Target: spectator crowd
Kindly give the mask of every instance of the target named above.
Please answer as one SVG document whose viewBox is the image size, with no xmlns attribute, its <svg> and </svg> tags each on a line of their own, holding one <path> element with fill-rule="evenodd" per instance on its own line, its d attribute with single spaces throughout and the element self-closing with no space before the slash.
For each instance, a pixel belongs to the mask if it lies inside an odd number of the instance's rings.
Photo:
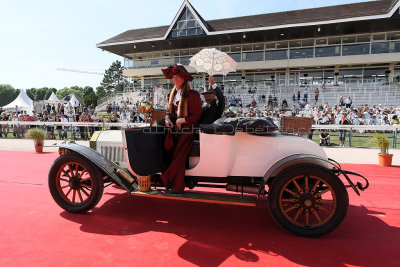
<svg viewBox="0 0 400 267">
<path fill-rule="evenodd" d="M 255 94 L 256 88 L 248 90 L 253 94 L 251 104 L 243 106 L 243 99 L 241 95 L 229 95 L 225 100 L 226 105 L 223 117 L 250 117 L 261 118 L 270 117 L 277 126 L 282 116 L 302 116 L 313 117 L 315 124 L 334 125 L 346 124 L 359 125 L 399 125 L 400 105 L 396 108 L 379 105 L 373 105 L 363 104 L 355 106 L 351 97 L 340 97 L 337 104 L 331 106 L 327 103 L 319 104 L 319 91 L 317 87 L 313 92 L 313 100 L 310 99 L 310 93 L 306 87 L 303 93 L 298 92 L 293 94 L 293 107 L 288 107 L 288 102 L 285 98 L 279 103 L 277 96 L 273 93 L 268 96 Z M 80 103 L 73 103 L 43 104 L 40 111 L 34 110 L 32 114 L 28 114 L 17 106 L 10 112 L 0 109 L 0 121 L 9 121 L 62 122 L 66 125 L 46 125 L 45 129 L 49 138 L 56 139 L 56 133 L 59 139 L 66 139 L 69 131 L 75 138 L 88 139 L 94 131 L 98 130 L 102 127 L 76 126 L 67 125 L 71 122 L 124 123 L 136 123 L 149 122 L 150 118 L 145 114 L 139 112 L 139 102 L 127 97 L 126 99 L 108 104 L 104 114 L 98 115 L 93 105 L 84 105 Z M 8 137 L 10 133 L 15 137 L 21 137 L 30 125 L 9 125 L 5 124 L 0 126 L 0 137 Z M 110 125 L 109 130 L 120 128 Z M 151 95 L 146 95 L 146 99 L 151 99 Z"/>
<path fill-rule="evenodd" d="M 47 133 L 47 137 L 51 139 L 56 139 L 56 133 L 59 139 L 67 139 L 69 131 L 74 138 L 80 138 L 85 140 L 89 139 L 93 132 L 100 129 L 102 127 L 80 126 L 72 126 L 67 123 L 74 122 L 121 123 L 133 123 L 148 122 L 149 118 L 144 114 L 139 113 L 137 109 L 139 102 L 133 104 L 131 99 L 128 98 L 117 103 L 115 102 L 107 106 L 107 114 L 98 115 L 93 105 L 84 105 L 75 102 L 73 106 L 71 103 L 62 104 L 64 103 L 52 104 L 48 103 L 43 105 L 39 113 L 34 109 L 31 115 L 17 106 L 12 110 L 7 112 L 0 107 L 0 121 L 4 122 L 8 121 L 17 122 L 62 122 L 64 125 L 57 124 L 53 125 L 47 125 L 43 127 Z M 21 138 L 29 127 L 39 127 L 36 125 L 13 124 L 15 125 L 2 124 L 0 128 L 0 137 L 7 138 L 11 133 L 13 137 Z M 109 126 L 109 129 L 118 129 L 118 127 Z"/>
<path fill-rule="evenodd" d="M 382 104 L 369 106 L 368 104 L 361 104 L 357 106 L 353 105 L 353 100 L 349 95 L 346 99 L 341 95 L 337 104 L 331 106 L 327 103 L 318 105 L 319 93 L 318 87 L 314 92 L 314 101 L 309 101 L 309 91 L 305 89 L 302 97 L 300 91 L 293 95 L 293 105 L 289 109 L 287 100 L 285 98 L 278 106 L 278 101 L 275 95 L 269 95 L 268 98 L 263 95 L 259 96 L 259 102 L 254 97 L 252 103 L 243 108 L 242 97 L 233 95 L 226 99 L 228 104 L 224 113 L 224 117 L 268 117 L 272 118 L 278 124 L 280 116 L 284 115 L 308 117 L 314 117 L 314 124 L 328 124 L 337 125 L 341 124 L 364 125 L 399 125 L 400 105 L 396 108 L 390 107 L 383 107 Z M 259 103 L 266 103 L 263 105 L 259 105 Z M 267 103 L 263 100 L 267 99 Z"/>
</svg>

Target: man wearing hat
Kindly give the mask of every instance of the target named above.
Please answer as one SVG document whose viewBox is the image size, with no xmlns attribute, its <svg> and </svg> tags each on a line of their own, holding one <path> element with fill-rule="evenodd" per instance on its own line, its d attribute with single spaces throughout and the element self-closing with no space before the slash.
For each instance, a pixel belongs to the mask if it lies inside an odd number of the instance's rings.
<svg viewBox="0 0 400 267">
<path fill-rule="evenodd" d="M 160 176 L 169 194 L 184 193 L 185 183 L 185 164 L 191 149 L 194 139 L 194 128 L 198 126 L 198 121 L 202 113 L 200 94 L 191 88 L 190 82 L 193 78 L 182 65 L 175 64 L 170 66 L 166 69 L 162 69 L 164 76 L 168 79 L 172 79 L 174 86 L 169 95 L 168 108 L 165 119 L 165 123 L 167 127 L 173 127 L 178 128 L 178 132 L 174 134 L 174 146 L 171 151 L 172 153 L 171 163 L 164 173 Z"/>
<path fill-rule="evenodd" d="M 210 84 L 209 88 L 205 87 L 202 93 L 204 97 L 206 104 L 202 109 L 202 113 L 198 124 L 211 124 L 222 116 L 225 106 L 225 99 L 221 90 L 214 81 L 214 77 L 210 75 L 209 80 Z"/>
</svg>

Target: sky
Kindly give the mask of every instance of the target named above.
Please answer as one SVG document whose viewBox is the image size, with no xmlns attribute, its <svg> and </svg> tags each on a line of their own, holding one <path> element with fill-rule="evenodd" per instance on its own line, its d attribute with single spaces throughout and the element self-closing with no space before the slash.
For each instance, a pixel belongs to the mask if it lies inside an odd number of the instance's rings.
<svg viewBox="0 0 400 267">
<path fill-rule="evenodd" d="M 49 87 L 60 89 L 76 85 L 81 87 L 88 86 L 95 88 L 101 84 L 102 76 L 98 75 L 60 71 L 56 69 L 61 68 L 102 72 L 110 66 L 116 59 L 123 62 L 123 58 L 97 48 L 95 45 L 127 30 L 157 26 L 170 25 L 181 5 L 183 0 L 75 0 L 39 0 L 35 1 L 23 0 L 0 0 L 0 84 L 11 84 L 14 88 L 23 89 Z M 363 0 L 259 0 L 188 0 L 205 20 L 269 13 L 359 2 Z"/>
</svg>

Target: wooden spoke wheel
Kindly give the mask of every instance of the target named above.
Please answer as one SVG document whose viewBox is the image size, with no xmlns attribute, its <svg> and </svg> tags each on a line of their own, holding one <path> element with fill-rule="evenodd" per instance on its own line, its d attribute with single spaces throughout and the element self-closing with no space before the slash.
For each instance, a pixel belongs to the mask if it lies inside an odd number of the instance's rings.
<svg viewBox="0 0 400 267">
<path fill-rule="evenodd" d="M 53 164 L 49 173 L 49 188 L 53 198 L 59 206 L 68 211 L 76 213 L 81 212 L 85 212 L 93 208 L 99 201 L 102 195 L 104 187 L 103 180 L 99 170 L 89 161 L 80 155 L 72 153 L 68 153 L 59 157 Z"/>
<path fill-rule="evenodd" d="M 348 207 L 348 197 L 347 192 L 341 180 L 328 170 L 321 167 L 311 165 L 307 165 L 300 168 L 298 167 L 290 169 L 277 177 L 271 186 L 270 191 L 269 202 L 270 212 L 279 225 L 289 232 L 304 236 L 318 236 L 328 233 L 340 225 L 347 213 Z"/>
</svg>

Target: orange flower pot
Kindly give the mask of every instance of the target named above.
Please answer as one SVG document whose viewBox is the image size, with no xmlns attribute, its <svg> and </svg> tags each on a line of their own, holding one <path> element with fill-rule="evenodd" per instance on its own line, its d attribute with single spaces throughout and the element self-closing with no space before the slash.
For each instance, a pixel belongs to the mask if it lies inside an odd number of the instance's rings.
<svg viewBox="0 0 400 267">
<path fill-rule="evenodd" d="M 42 153 L 43 151 L 43 146 L 35 146 L 35 149 L 36 153 Z"/>
<path fill-rule="evenodd" d="M 381 166 L 390 167 L 392 164 L 392 160 L 393 154 L 378 154 L 379 161 L 379 165 Z"/>
</svg>

